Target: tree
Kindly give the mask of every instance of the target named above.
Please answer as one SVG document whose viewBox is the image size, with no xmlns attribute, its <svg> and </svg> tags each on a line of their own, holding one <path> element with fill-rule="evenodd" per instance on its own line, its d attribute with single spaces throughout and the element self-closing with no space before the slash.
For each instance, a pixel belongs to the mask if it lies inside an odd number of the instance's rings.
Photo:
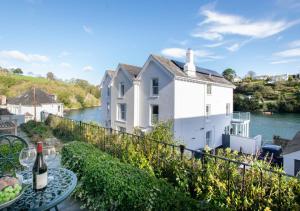
<svg viewBox="0 0 300 211">
<path fill-rule="evenodd" d="M 13 69 L 12 72 L 15 74 L 23 74 L 23 71 L 19 68 L 15 68 L 17 69 Z"/>
<path fill-rule="evenodd" d="M 236 76 L 236 72 L 232 69 L 230 68 L 228 68 L 224 70 L 222 74 L 224 77 L 225 78 L 230 81 L 232 82 L 235 76 Z"/>
<path fill-rule="evenodd" d="M 55 77 L 53 73 L 52 72 L 48 72 L 47 75 L 47 79 L 50 80 L 55 80 Z"/>
<path fill-rule="evenodd" d="M 254 71 L 248 71 L 247 76 L 251 78 L 252 80 L 256 74 Z"/>
</svg>

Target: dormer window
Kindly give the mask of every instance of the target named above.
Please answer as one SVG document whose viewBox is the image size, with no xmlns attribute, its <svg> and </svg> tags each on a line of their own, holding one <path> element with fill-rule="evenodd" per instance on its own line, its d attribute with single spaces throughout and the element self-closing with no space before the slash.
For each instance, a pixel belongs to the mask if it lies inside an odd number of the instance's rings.
<svg viewBox="0 0 300 211">
<path fill-rule="evenodd" d="M 207 84 L 207 94 L 210 95 L 212 94 L 212 85 L 211 84 Z"/>
<path fill-rule="evenodd" d="M 108 87 L 107 90 L 107 96 L 110 96 L 110 87 Z"/>
<path fill-rule="evenodd" d="M 153 78 L 151 82 L 151 95 L 154 96 L 158 96 L 159 94 L 159 79 L 157 78 Z"/>
<path fill-rule="evenodd" d="M 119 97 L 124 97 L 125 93 L 125 86 L 123 82 L 122 81 L 119 85 Z"/>
</svg>

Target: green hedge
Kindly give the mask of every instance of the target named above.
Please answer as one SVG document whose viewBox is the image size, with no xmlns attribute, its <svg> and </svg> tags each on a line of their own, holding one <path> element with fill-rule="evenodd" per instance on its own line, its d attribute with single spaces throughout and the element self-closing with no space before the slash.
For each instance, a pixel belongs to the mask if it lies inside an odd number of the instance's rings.
<svg viewBox="0 0 300 211">
<path fill-rule="evenodd" d="M 200 210 L 200 204 L 195 200 L 178 191 L 171 185 L 165 181 L 152 176 L 147 172 L 139 169 L 128 164 L 120 162 L 119 160 L 97 149 L 93 146 L 89 144 L 81 142 L 73 142 L 64 146 L 62 150 L 62 164 L 78 174 L 79 184 L 75 195 L 82 200 L 86 208 L 94 210 Z"/>
<path fill-rule="evenodd" d="M 12 175 L 15 173 L 14 170 L 21 167 L 20 163 L 19 162 L 19 154 L 24 146 L 23 144 L 19 143 L 14 143 L 14 144 L 10 146 L 9 144 L 4 141 L 0 145 L 0 178 L 2 174 L 3 175 L 7 174 Z M 2 158 L 8 158 L 6 157 L 11 157 L 11 158 L 10 162 L 7 162 L 7 160 Z"/>
</svg>

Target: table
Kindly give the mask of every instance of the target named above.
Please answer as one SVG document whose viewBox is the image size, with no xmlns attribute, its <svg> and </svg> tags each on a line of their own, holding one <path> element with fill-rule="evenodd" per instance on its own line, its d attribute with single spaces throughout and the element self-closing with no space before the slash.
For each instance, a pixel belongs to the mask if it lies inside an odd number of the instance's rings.
<svg viewBox="0 0 300 211">
<path fill-rule="evenodd" d="M 48 180 L 48 184 L 45 190 L 39 191 L 34 191 L 31 187 L 27 188 L 21 198 L 8 209 L 11 210 L 24 210 L 41 211 L 48 210 L 54 207 L 58 211 L 57 205 L 65 200 L 72 193 L 75 188 L 77 184 L 77 178 L 75 174 L 71 171 L 64 168 L 49 168 L 48 171 L 48 177 L 53 177 L 52 179 Z M 25 179 L 30 178 L 32 172 L 24 172 L 23 177 Z"/>
</svg>

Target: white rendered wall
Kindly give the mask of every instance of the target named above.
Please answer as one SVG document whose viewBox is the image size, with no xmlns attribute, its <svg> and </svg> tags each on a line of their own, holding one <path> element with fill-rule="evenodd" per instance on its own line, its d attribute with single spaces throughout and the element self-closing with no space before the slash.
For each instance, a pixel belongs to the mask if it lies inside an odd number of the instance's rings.
<svg viewBox="0 0 300 211">
<path fill-rule="evenodd" d="M 128 78 L 122 70 L 118 70 L 117 74 L 113 79 L 113 85 L 111 88 L 111 96 L 112 94 L 111 103 L 111 118 L 112 128 L 118 130 L 120 126 L 126 128 L 127 133 L 128 132 L 133 132 L 134 126 L 134 89 L 132 81 Z M 117 107 L 119 103 L 125 103 L 126 105 L 126 121 L 122 121 L 118 120 L 117 115 Z M 121 82 L 124 83 L 125 89 L 125 93 L 124 97 L 120 98 L 118 88 L 119 90 L 119 85 Z"/>
<path fill-rule="evenodd" d="M 174 118 L 174 130 L 175 138 L 184 142 L 188 148 L 195 149 L 204 148 L 206 143 L 206 131 L 212 131 L 212 140 L 209 147 L 214 148 L 222 145 L 222 135 L 224 132 L 225 127 L 230 125 L 231 117 L 230 115 L 226 115 L 226 103 L 231 103 L 231 111 L 232 113 L 233 89 L 231 88 L 221 87 L 212 85 L 212 95 L 206 95 L 206 84 L 202 83 L 196 83 L 188 81 L 175 80 L 175 99 L 174 103 L 175 107 Z M 206 119 L 205 112 L 206 104 L 211 104 L 211 115 Z"/>
<path fill-rule="evenodd" d="M 111 92 L 109 97 L 108 95 L 108 91 L 109 85 L 111 81 L 111 77 L 107 74 L 106 73 L 105 79 L 103 82 L 101 92 L 101 116 L 104 118 L 100 118 L 104 121 L 100 123 L 105 127 L 111 127 L 110 121 L 111 119 Z M 110 105 L 110 110 L 108 110 L 108 102 Z"/>
<path fill-rule="evenodd" d="M 158 64 L 152 61 L 151 60 L 147 68 L 143 72 L 140 79 L 139 102 L 140 100 L 139 117 L 139 124 L 142 129 L 149 129 L 150 125 L 150 106 L 156 104 L 154 105 L 159 105 L 159 121 L 164 121 L 173 120 L 174 114 L 174 82 L 171 75 Z M 155 97 L 151 96 L 151 80 L 154 78 L 158 78 L 159 82 L 159 96 Z"/>
<path fill-rule="evenodd" d="M 283 164 L 284 170 L 287 174 L 292 175 L 294 175 L 295 165 L 295 159 L 298 160 L 300 160 L 300 151 L 298 151 L 296 152 L 284 155 L 283 156 Z"/>
<path fill-rule="evenodd" d="M 242 153 L 251 154 L 256 154 L 257 152 L 261 147 L 262 140 L 261 135 L 259 135 L 253 138 L 241 137 L 243 136 L 230 135 L 230 148 L 239 152 L 242 150 Z"/>
<path fill-rule="evenodd" d="M 53 104 L 44 104 L 37 106 L 36 107 L 36 120 L 39 121 L 41 120 L 41 112 L 43 111 L 45 112 L 55 114 L 53 115 L 63 116 L 63 110 L 64 108 L 62 103 L 57 103 Z M 27 113 L 29 113 L 34 116 L 34 106 L 13 105 L 9 104 L 8 103 L 7 108 L 11 113 L 18 115 L 24 115 Z M 60 110 L 58 110 L 58 108 L 60 105 Z M 34 118 L 33 116 L 32 120 Z"/>
</svg>

